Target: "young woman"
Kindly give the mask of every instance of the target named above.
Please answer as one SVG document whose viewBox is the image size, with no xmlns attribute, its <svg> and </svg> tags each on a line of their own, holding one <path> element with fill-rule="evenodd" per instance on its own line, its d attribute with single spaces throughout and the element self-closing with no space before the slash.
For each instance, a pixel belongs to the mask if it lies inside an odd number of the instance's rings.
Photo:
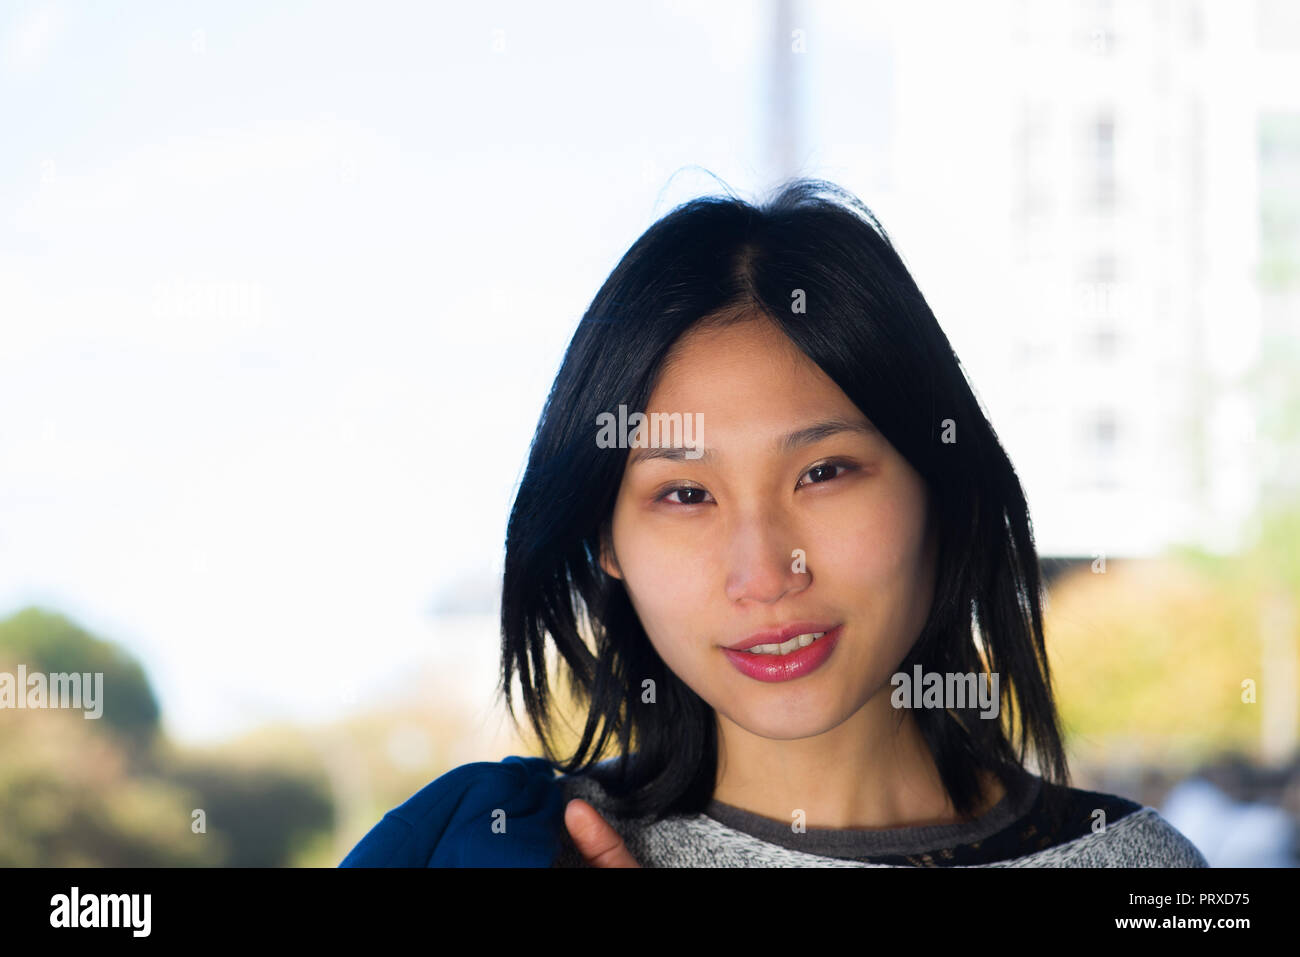
<svg viewBox="0 0 1300 957">
<path fill-rule="evenodd" d="M 344 866 L 482 864 L 584 866 L 1207 866 L 1199 851 L 1151 807 L 1070 786 L 1044 645 L 1038 562 L 1022 488 L 946 337 L 878 221 L 859 200 L 828 182 L 800 179 L 760 207 L 729 196 L 690 201 L 656 223 L 634 244 L 601 288 L 575 332 L 540 419 L 508 525 L 502 608 L 502 691 L 511 709 L 514 680 L 547 757 L 463 764 L 388 813 L 343 862 Z M 568 756 L 556 752 L 551 669 L 587 711 L 579 742 Z"/>
</svg>

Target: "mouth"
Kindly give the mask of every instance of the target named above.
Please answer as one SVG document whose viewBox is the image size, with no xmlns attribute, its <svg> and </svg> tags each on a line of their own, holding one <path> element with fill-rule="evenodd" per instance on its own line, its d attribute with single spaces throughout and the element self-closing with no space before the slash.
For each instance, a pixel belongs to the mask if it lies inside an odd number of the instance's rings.
<svg viewBox="0 0 1300 957">
<path fill-rule="evenodd" d="M 730 651 L 745 651 L 757 654 L 787 655 L 822 639 L 826 634 L 840 626 L 828 622 L 806 621 L 796 621 L 780 627 L 757 632 L 726 647 Z"/>
<path fill-rule="evenodd" d="M 807 647 L 823 637 L 827 632 L 809 633 L 796 636 L 783 643 L 773 643 L 756 645 L 742 650 L 749 654 L 785 656 L 801 648 Z"/>
<path fill-rule="evenodd" d="M 812 629 L 802 623 L 794 627 L 782 630 L 790 633 L 760 633 L 729 647 L 721 648 L 724 656 L 741 674 L 761 682 L 786 682 L 816 671 L 831 658 L 843 631 L 843 625 L 819 625 Z"/>
</svg>

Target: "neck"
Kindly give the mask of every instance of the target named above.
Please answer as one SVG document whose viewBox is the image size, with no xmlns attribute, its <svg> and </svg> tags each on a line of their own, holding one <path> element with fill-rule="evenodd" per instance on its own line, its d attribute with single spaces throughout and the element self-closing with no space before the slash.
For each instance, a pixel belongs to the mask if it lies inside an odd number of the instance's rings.
<svg viewBox="0 0 1300 957">
<path fill-rule="evenodd" d="M 805 826 L 838 829 L 861 828 L 877 829 L 950 824 L 964 820 L 954 809 L 929 750 L 910 712 L 894 710 L 887 694 L 879 694 L 837 727 L 808 738 L 777 740 L 754 735 L 718 714 L 718 767 L 714 799 L 778 821 L 792 823 L 800 810 Z M 1004 789 L 995 775 L 980 773 L 985 795 L 975 815 L 984 813 L 1001 799 Z"/>
</svg>

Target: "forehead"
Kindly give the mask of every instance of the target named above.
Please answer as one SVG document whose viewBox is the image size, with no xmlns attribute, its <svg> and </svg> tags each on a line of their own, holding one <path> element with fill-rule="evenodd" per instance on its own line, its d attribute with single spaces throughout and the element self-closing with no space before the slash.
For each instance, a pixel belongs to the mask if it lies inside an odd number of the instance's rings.
<svg viewBox="0 0 1300 957">
<path fill-rule="evenodd" d="M 670 350 L 649 398 L 647 411 L 713 412 L 721 418 L 750 417 L 798 418 L 816 412 L 834 411 L 846 417 L 865 418 L 843 391 L 768 318 L 758 316 L 720 325 L 706 321 L 685 333 Z"/>
<path fill-rule="evenodd" d="M 665 361 L 665 369 L 671 369 L 683 364 L 696 365 L 730 357 L 742 357 L 748 360 L 765 360 L 769 362 L 797 364 L 800 360 L 810 362 L 772 320 L 760 313 L 749 312 L 738 314 L 725 314 L 707 317 L 689 329 L 673 344 Z"/>
</svg>

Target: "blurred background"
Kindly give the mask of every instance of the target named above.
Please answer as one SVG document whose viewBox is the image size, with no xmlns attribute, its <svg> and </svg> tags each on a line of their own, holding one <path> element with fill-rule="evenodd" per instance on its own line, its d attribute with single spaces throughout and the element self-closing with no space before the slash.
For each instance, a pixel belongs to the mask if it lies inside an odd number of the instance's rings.
<svg viewBox="0 0 1300 957">
<path fill-rule="evenodd" d="M 499 575 L 506 517 L 535 423 L 569 337 L 591 297 L 633 240 L 680 201 L 729 188 L 757 200 L 790 175 L 822 176 L 855 191 L 881 218 L 950 338 L 1025 484 L 1049 588 L 1047 627 L 1076 786 L 1119 793 L 1157 807 L 1218 866 L 1295 865 L 1300 799 L 1300 5 L 1288 0 L 991 0 L 962 2 L 332 3 L 100 3 L 14 0 L 0 17 L 0 673 L 103 672 L 103 719 L 72 709 L 0 709 L 0 865 L 335 865 L 383 813 L 456 764 L 534 752 L 495 699 Z"/>
</svg>

